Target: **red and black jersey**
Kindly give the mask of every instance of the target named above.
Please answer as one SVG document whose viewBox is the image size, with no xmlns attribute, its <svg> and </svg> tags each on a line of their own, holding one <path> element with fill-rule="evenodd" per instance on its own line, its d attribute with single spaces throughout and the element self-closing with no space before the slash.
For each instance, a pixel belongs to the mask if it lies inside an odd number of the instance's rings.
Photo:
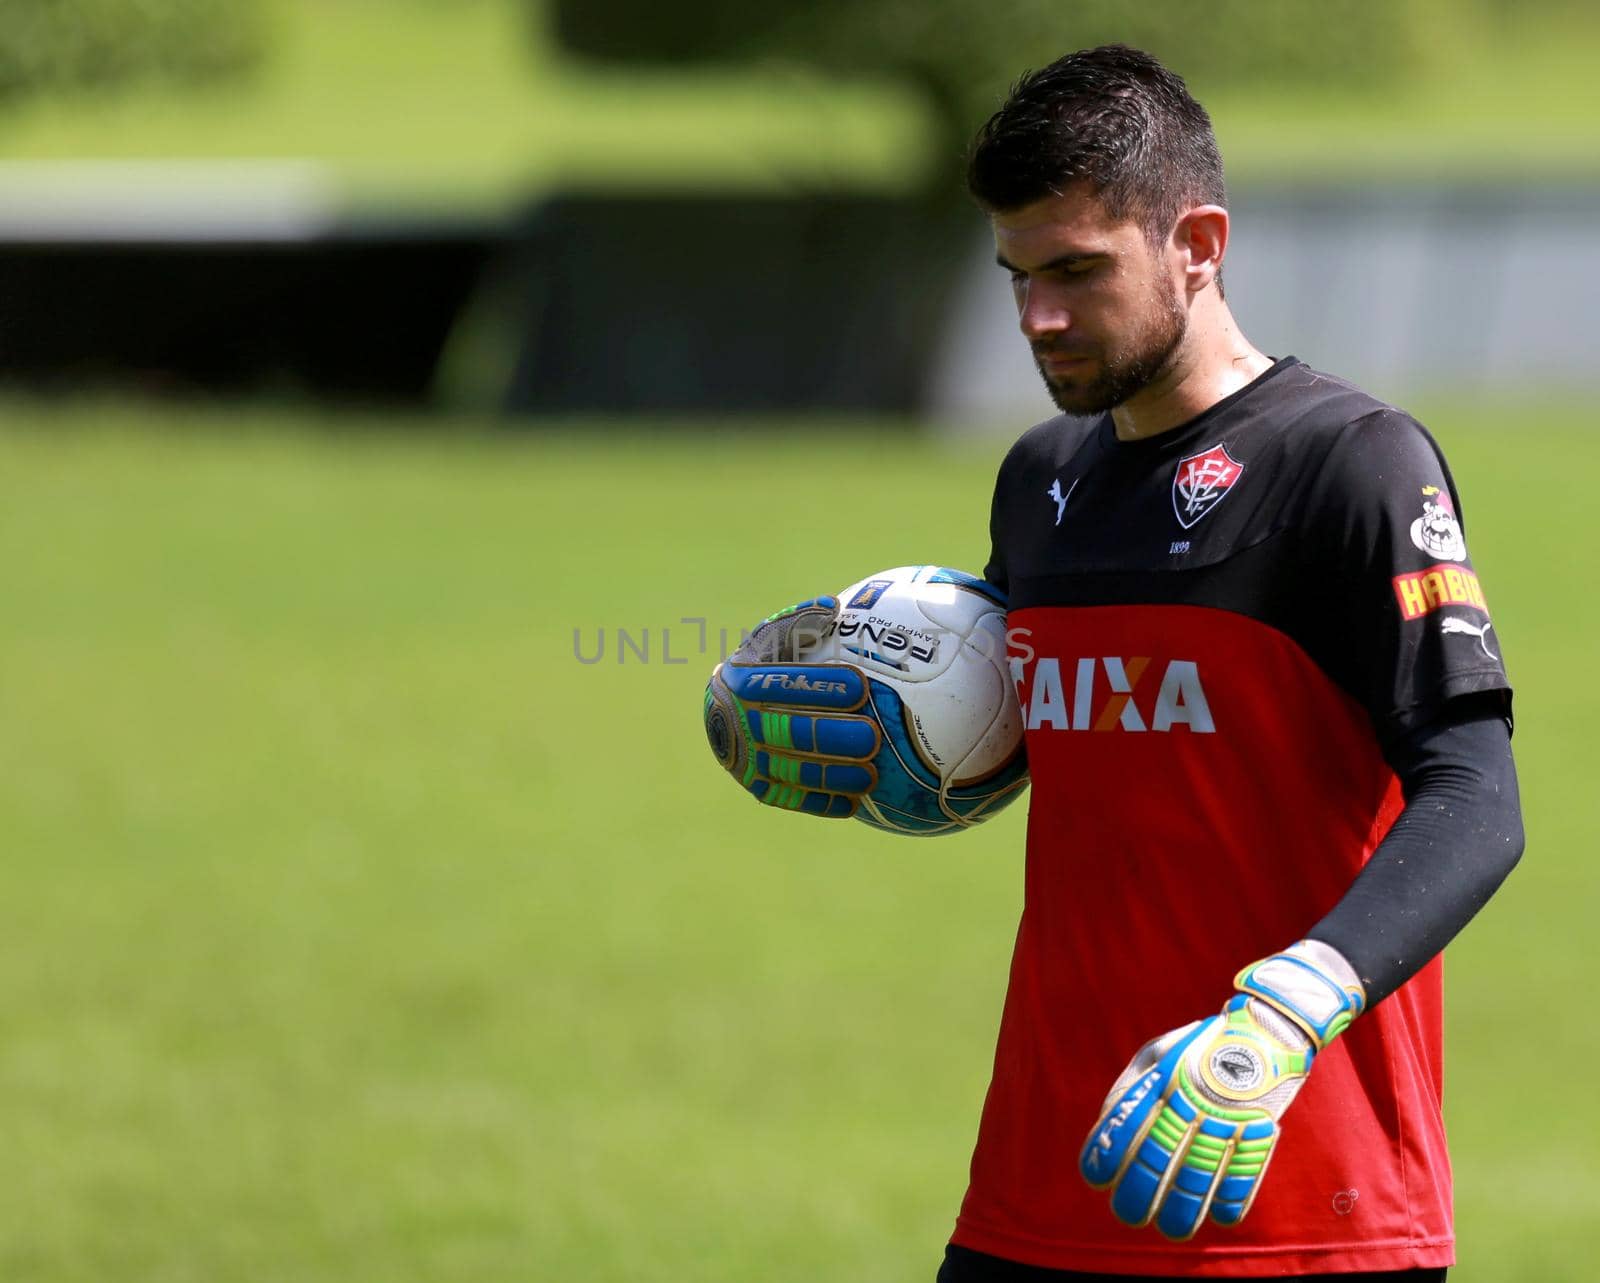
<svg viewBox="0 0 1600 1283">
<path fill-rule="evenodd" d="M 1076 1172 L 1076 1157 L 1115 1077 L 1146 1040 L 1221 1008 L 1239 968 L 1302 937 L 1341 897 L 1403 807 L 1383 746 L 1431 720 L 1455 696 L 1509 690 L 1482 589 L 1465 552 L 1460 503 L 1438 445 L 1407 415 L 1290 357 L 1184 426 L 1145 441 L 1118 442 L 1111 420 L 1054 419 L 1025 434 L 1003 462 L 995 491 L 989 578 L 1010 593 L 1009 640 L 1032 776 L 1025 901 L 988 1097 L 955 1243 L 1042 1267 L 1113 1273 L 1258 1276 L 1434 1267 L 1452 1262 L 1451 1183 L 1441 1115 L 1441 988 L 1436 958 L 1321 1055 L 1286 1120 L 1278 1149 L 1251 1214 L 1236 1228 L 1207 1224 L 1186 1244 L 1123 1226 Z"/>
</svg>

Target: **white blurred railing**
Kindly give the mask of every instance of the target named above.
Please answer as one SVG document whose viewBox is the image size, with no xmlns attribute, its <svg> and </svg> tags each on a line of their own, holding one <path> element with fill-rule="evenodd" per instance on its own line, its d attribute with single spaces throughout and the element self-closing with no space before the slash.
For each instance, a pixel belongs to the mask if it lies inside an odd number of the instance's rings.
<svg viewBox="0 0 1600 1283">
<path fill-rule="evenodd" d="M 1291 354 L 1394 400 L 1419 391 L 1528 391 L 1543 388 L 1600 389 L 1600 187 L 1494 187 L 1242 188 L 1232 194 L 1233 232 L 1225 270 L 1226 295 L 1245 332 L 1257 346 L 1274 355 Z M 1053 414 L 1017 328 L 1009 290 L 986 237 L 977 235 L 953 301 L 943 352 L 929 380 L 928 409 L 941 420 L 1003 427 Z"/>
</svg>

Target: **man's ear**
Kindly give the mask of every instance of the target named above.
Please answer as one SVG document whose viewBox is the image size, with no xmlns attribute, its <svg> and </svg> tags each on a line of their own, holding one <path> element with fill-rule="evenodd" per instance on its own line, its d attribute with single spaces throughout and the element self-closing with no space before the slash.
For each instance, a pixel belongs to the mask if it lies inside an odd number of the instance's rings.
<svg viewBox="0 0 1600 1283">
<path fill-rule="evenodd" d="M 1178 219 L 1173 232 L 1173 247 L 1182 254 L 1186 288 L 1191 294 L 1200 292 L 1214 281 L 1220 273 L 1229 237 L 1229 216 L 1226 209 L 1217 205 L 1202 205 L 1191 208 Z"/>
</svg>

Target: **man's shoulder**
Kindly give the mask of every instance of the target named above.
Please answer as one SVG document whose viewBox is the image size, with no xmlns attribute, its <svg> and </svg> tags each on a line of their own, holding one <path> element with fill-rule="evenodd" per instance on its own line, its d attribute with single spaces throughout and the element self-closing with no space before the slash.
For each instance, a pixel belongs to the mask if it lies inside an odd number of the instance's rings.
<svg viewBox="0 0 1600 1283">
<path fill-rule="evenodd" d="M 1341 377 L 1296 361 L 1266 388 L 1270 418 L 1278 425 L 1317 435 L 1337 436 L 1353 426 L 1388 423 L 1417 425 L 1410 413 Z"/>
<path fill-rule="evenodd" d="M 1279 373 L 1245 411 L 1240 427 L 1289 472 L 1333 467 L 1341 471 L 1369 472 L 1384 461 L 1440 454 L 1437 442 L 1413 414 L 1343 378 L 1297 362 Z"/>
<path fill-rule="evenodd" d="M 1030 428 L 1014 441 L 1001 464 L 1002 475 L 1013 469 L 1038 462 L 1055 463 L 1069 457 L 1097 434 L 1103 416 L 1078 416 L 1059 414 Z"/>
<path fill-rule="evenodd" d="M 1324 437 L 1330 447 L 1337 445 L 1335 456 L 1356 462 L 1363 467 L 1380 466 L 1386 461 L 1437 459 L 1442 463 L 1445 455 L 1433 433 L 1413 412 L 1379 397 L 1346 380 L 1301 365 L 1295 373 L 1303 386 L 1307 409 L 1301 425 Z"/>
</svg>

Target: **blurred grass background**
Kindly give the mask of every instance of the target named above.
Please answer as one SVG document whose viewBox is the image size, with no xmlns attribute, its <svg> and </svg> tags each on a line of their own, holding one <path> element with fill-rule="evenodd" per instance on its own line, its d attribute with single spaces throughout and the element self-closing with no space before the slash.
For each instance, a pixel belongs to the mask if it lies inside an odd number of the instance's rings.
<svg viewBox="0 0 1600 1283">
<path fill-rule="evenodd" d="M 13 1174 L 0 1205 L 0 1277 L 34 1280 L 763 1280 L 929 1280 L 964 1186 L 1020 902 L 1023 808 L 959 838 L 923 843 L 768 814 L 738 795 L 701 749 L 699 616 L 711 646 L 785 602 L 906 561 L 982 565 L 990 480 L 1015 423 L 987 436 L 936 435 L 907 420 L 574 418 L 510 432 L 502 420 L 327 408 L 295 400 L 211 405 L 124 390 L 110 397 L 0 398 L 0 825 L 11 876 L 0 910 L 0 1136 Z M 237 75 L 140 75 L 97 87 L 13 89 L 0 55 L 0 160 L 307 159 L 328 166 L 355 206 L 495 211 L 543 193 L 597 188 L 911 191 L 958 167 L 933 105 L 904 77 L 823 69 L 783 56 L 688 71 L 583 63 L 557 49 L 536 8 L 502 0 L 275 0 Z M 1464 1283 L 1588 1283 L 1600 1245 L 1600 1111 L 1579 1088 L 1597 1047 L 1580 999 L 1597 981 L 1587 922 L 1597 893 L 1592 662 L 1600 617 L 1585 564 L 1588 484 L 1600 465 L 1593 403 L 1549 394 L 1470 401 L 1442 389 L 1415 407 L 1449 451 L 1514 683 L 1530 849 L 1524 866 L 1449 954 L 1449 1083 Z M 1414 2 L 1429 38 L 1405 77 L 1196 83 L 1236 179 L 1588 181 L 1600 175 L 1600 18 L 1586 5 Z M 823 465 L 826 494 L 850 485 L 873 516 L 751 529 L 750 500 Z M 651 649 L 619 663 L 618 628 Z M 1534 1084 L 1561 1101 L 1529 1115 Z"/>
<path fill-rule="evenodd" d="M 711 70 L 696 75 L 578 67 L 552 50 L 522 6 L 509 0 L 279 0 L 269 10 L 273 38 L 264 62 L 248 76 L 199 85 L 155 79 L 98 95 L 46 95 L 15 105 L 0 121 L 0 156 L 17 159 L 112 158 L 299 158 L 329 164 L 359 203 L 397 197 L 479 210 L 523 199 L 532 188 L 559 183 L 597 186 L 730 184 L 763 188 L 805 180 L 903 188 L 923 177 L 932 158 L 922 106 L 915 93 L 886 79 L 845 81 L 794 65 Z"/>
<path fill-rule="evenodd" d="M 290 158 L 327 162 L 360 201 L 404 197 L 480 209 L 520 198 L 538 187 L 726 186 L 765 189 L 830 183 L 898 191 L 954 172 L 956 157 L 915 85 L 880 72 L 823 72 L 799 55 L 681 69 L 574 61 L 554 45 L 539 5 L 503 0 L 274 0 L 264 5 L 265 51 L 247 76 L 197 82 L 155 78 L 91 94 L 43 94 L 12 103 L 0 115 L 0 158 Z M 1213 114 L 1231 177 L 1240 179 L 1554 174 L 1574 179 L 1600 176 L 1600 84 L 1592 74 L 1600 12 L 1582 4 L 1503 5 L 1497 0 L 1409 0 L 1424 48 L 1405 74 L 1376 80 L 1284 75 L 1265 84 L 1203 68 L 1188 77 Z M 1258 14 L 1235 0 L 1231 31 L 1249 30 Z M 1000 85 L 988 84 L 977 105 L 997 101 Z M 1349 13 L 1329 11 L 1323 22 L 1354 21 Z"/>
<path fill-rule="evenodd" d="M 9 402 L 0 418 L 0 821 L 11 869 L 0 925 L 7 1033 L 0 1045 L 0 1130 L 14 1175 L 0 1209 L 0 1273 L 37 1280 L 180 1279 L 928 1279 L 957 1205 L 986 1078 L 1020 893 L 1022 807 L 969 835 L 924 843 L 767 813 L 740 796 L 700 750 L 698 615 L 732 631 L 784 600 L 908 559 L 980 565 L 995 445 L 932 443 L 900 424 L 766 424 L 686 432 L 683 424 L 581 422 L 526 440 L 465 420 L 424 436 L 411 424 L 294 412 L 162 411 Z M 1551 486 L 1552 462 L 1581 477 L 1600 467 L 1600 443 L 1582 406 L 1418 406 L 1450 451 L 1515 683 L 1530 849 L 1525 865 L 1450 954 L 1449 1082 L 1465 1281 L 1583 1281 L 1600 1243 L 1594 1139 L 1600 1116 L 1581 1090 L 1564 1091 L 1560 1125 L 1529 1123 L 1530 1056 L 1578 1075 L 1600 1047 L 1563 999 L 1593 981 L 1587 922 L 1600 885 L 1589 742 L 1600 699 L 1586 678 L 1600 612 L 1572 555 L 1587 542 L 1586 508 Z M 902 495 L 882 521 L 749 535 L 738 495 L 790 467 L 800 445 Z M 650 637 L 650 663 L 617 660 L 617 628 Z"/>
</svg>

